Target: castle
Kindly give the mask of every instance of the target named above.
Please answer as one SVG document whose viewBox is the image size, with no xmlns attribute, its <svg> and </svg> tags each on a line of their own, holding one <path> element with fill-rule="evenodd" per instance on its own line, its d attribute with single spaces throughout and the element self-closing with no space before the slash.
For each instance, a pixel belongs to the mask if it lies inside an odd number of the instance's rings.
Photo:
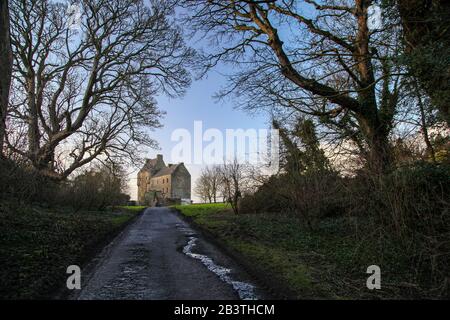
<svg viewBox="0 0 450 320">
<path fill-rule="evenodd" d="M 137 182 L 138 190 L 138 201 L 140 205 L 145 205 L 152 206 L 174 204 L 180 203 L 186 201 L 190 201 L 191 197 L 191 177 L 189 172 L 186 168 L 183 163 L 165 165 L 162 155 L 157 155 L 156 159 L 147 159 L 145 164 L 138 174 Z"/>
</svg>

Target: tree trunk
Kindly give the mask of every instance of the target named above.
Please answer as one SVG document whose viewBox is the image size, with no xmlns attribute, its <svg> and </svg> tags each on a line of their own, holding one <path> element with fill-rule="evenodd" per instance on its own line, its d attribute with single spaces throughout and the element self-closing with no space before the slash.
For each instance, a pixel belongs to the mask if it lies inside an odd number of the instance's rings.
<svg viewBox="0 0 450 320">
<path fill-rule="evenodd" d="M 9 14 L 8 0 L 1 0 L 0 3 L 0 156 L 3 156 L 3 146 L 5 137 L 7 108 L 9 101 L 9 94 L 11 82 L 12 68 L 12 55 L 10 39 Z"/>
<path fill-rule="evenodd" d="M 28 111 L 28 148 L 29 156 L 35 168 L 41 169 L 40 168 L 38 156 L 40 144 L 39 129 L 38 111 L 37 107 L 35 89 L 36 89 L 34 73 L 30 66 L 27 77 L 27 85 Z"/>
<path fill-rule="evenodd" d="M 356 39 L 356 53 L 354 56 L 357 70 L 360 76 L 361 87 L 357 97 L 361 108 L 355 112 L 360 125 L 360 129 L 364 136 L 368 147 L 367 161 L 369 170 L 374 173 L 381 174 L 389 170 L 392 162 L 388 138 L 390 125 L 392 121 L 391 117 L 383 117 L 377 103 L 375 87 L 375 76 L 369 46 L 370 33 L 367 21 L 370 1 L 358 0 L 355 3 L 358 28 Z"/>
<path fill-rule="evenodd" d="M 389 132 L 386 128 L 386 124 L 380 122 L 376 113 L 371 116 L 359 116 L 358 121 L 368 147 L 368 151 L 366 157 L 367 163 L 367 167 L 372 173 L 379 174 L 387 173 L 391 167 L 393 159 L 392 158 L 392 152 L 388 137 Z"/>
<path fill-rule="evenodd" d="M 392 163 L 391 147 L 387 136 L 378 130 L 376 130 L 371 136 L 369 140 L 371 144 L 368 162 L 370 171 L 377 174 L 382 174 L 387 172 L 391 169 Z"/>
</svg>

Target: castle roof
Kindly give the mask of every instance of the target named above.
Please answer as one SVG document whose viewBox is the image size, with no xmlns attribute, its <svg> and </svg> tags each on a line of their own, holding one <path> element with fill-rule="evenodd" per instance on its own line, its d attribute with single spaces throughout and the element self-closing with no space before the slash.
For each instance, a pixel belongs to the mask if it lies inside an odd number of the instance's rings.
<svg viewBox="0 0 450 320">
<path fill-rule="evenodd" d="M 180 166 L 184 165 L 183 163 L 175 164 L 169 164 L 167 167 L 165 164 L 162 155 L 157 155 L 157 158 L 151 159 L 147 159 L 145 165 L 142 167 L 141 172 L 144 171 L 150 172 L 151 176 L 151 178 L 153 178 L 170 175 L 174 173 Z"/>
<path fill-rule="evenodd" d="M 153 169 L 157 162 L 157 158 L 153 159 L 147 159 L 147 160 L 145 164 L 141 170 L 149 170 Z"/>
<path fill-rule="evenodd" d="M 165 167 L 160 170 L 155 174 L 154 174 L 152 178 L 160 177 L 163 176 L 170 175 L 182 164 L 173 164 L 175 165 L 170 165 L 167 167 Z"/>
<path fill-rule="evenodd" d="M 140 171 L 145 171 L 149 172 L 153 175 L 159 171 L 160 169 L 165 167 L 165 165 L 162 154 L 161 156 L 159 153 L 156 158 L 152 159 L 146 159 L 146 161 L 144 165 Z"/>
</svg>

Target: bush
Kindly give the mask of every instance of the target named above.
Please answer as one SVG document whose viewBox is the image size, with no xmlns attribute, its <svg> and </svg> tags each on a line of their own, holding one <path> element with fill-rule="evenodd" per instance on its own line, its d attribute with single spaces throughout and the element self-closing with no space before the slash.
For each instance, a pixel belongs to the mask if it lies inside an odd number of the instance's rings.
<svg viewBox="0 0 450 320">
<path fill-rule="evenodd" d="M 312 173 L 293 175 L 285 174 L 272 178 L 252 195 L 245 196 L 241 202 L 241 208 L 244 212 L 251 213 L 274 212 L 294 212 L 298 214 L 311 226 L 319 218 L 339 215 L 342 211 L 342 189 L 343 179 L 333 172 L 321 172 L 319 173 Z"/>
<path fill-rule="evenodd" d="M 430 234 L 436 234 L 444 225 L 448 225 L 449 221 L 450 189 L 450 165 L 435 165 L 427 163 L 418 163 L 413 165 L 399 168 L 386 175 L 380 176 L 361 175 L 349 181 L 347 185 L 348 192 L 346 196 L 347 200 L 347 211 L 359 215 L 370 215 L 375 217 L 386 227 L 392 227 L 392 231 L 399 235 L 412 231 Z"/>
<path fill-rule="evenodd" d="M 263 184 L 255 193 L 251 194 L 246 194 L 240 201 L 240 212 L 245 213 L 279 212 L 284 210 L 288 207 L 289 203 L 287 198 L 277 191 L 284 190 L 284 180 L 282 176 L 272 176 L 267 183 Z"/>
<path fill-rule="evenodd" d="M 102 210 L 109 206 L 114 206 L 125 205 L 129 199 L 129 196 L 123 192 L 125 183 L 125 179 L 121 173 L 114 172 L 104 167 L 82 173 L 71 180 L 63 181 L 55 181 L 42 175 L 34 169 L 25 165 L 20 165 L 8 160 L 0 159 L 0 174 L 1 178 L 0 191 L 0 199 L 29 204 L 37 204 L 41 206 L 58 206 L 71 207 L 76 210 L 85 209 Z"/>
<path fill-rule="evenodd" d="M 55 191 L 58 187 L 57 183 L 43 176 L 38 172 L 32 168 L 25 165 L 16 164 L 12 161 L 4 159 L 0 159 L 0 175 L 1 179 L 0 190 L 0 199 L 14 200 L 27 203 L 38 203 L 42 205 L 54 203 L 55 198 Z"/>
<path fill-rule="evenodd" d="M 291 175 L 285 174 L 273 177 L 253 194 L 245 196 L 241 202 L 241 211 L 250 213 L 294 211 L 302 216 L 309 222 L 326 217 L 341 215 L 360 216 L 369 216 L 377 218 L 383 225 L 393 227 L 399 235 L 406 230 L 418 228 L 427 228 L 429 235 L 448 223 L 450 198 L 450 165 L 435 165 L 427 163 L 419 163 L 411 166 L 399 168 L 388 174 L 380 176 L 361 173 L 356 177 L 344 178 L 334 173 L 313 173 L 300 175 Z"/>
<path fill-rule="evenodd" d="M 85 209 L 94 210 L 103 210 L 111 206 L 115 206 L 126 205 L 129 200 L 129 196 L 123 192 L 125 187 L 126 182 L 123 173 L 118 170 L 114 170 L 102 166 L 102 167 L 86 171 L 80 174 L 73 179 L 69 181 L 62 183 L 58 193 L 58 197 L 60 204 L 70 206 L 77 210 Z"/>
</svg>

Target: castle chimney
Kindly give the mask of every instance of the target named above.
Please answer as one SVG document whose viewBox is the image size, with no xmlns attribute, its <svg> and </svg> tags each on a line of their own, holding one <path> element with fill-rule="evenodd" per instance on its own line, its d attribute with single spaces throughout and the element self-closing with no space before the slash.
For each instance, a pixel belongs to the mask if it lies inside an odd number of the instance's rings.
<svg viewBox="0 0 450 320">
<path fill-rule="evenodd" d="M 163 155 L 161 154 L 157 154 L 157 159 L 158 161 L 162 161 L 163 159 Z"/>
</svg>

